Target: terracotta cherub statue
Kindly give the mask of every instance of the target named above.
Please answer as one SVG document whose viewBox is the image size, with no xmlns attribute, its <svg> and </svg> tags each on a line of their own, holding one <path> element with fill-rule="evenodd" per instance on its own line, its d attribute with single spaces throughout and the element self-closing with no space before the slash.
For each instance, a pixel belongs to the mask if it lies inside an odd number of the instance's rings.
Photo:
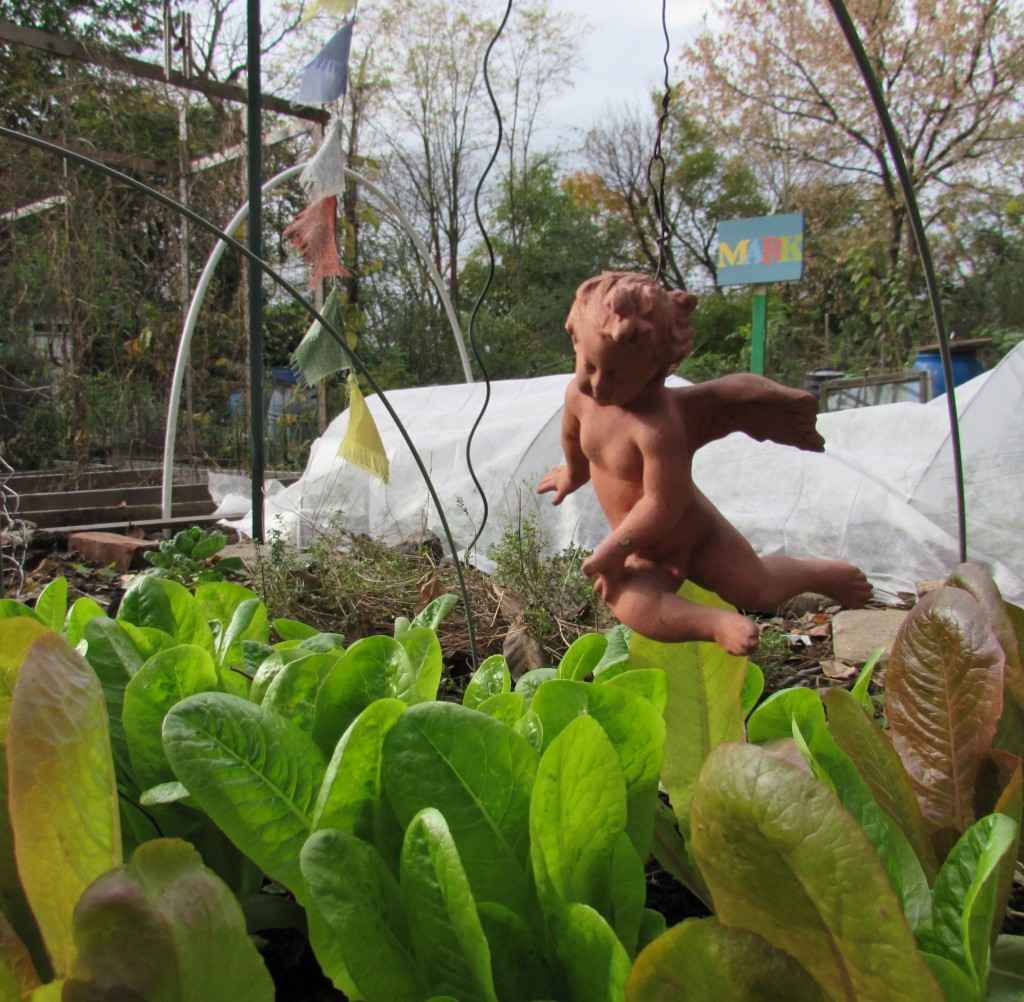
<svg viewBox="0 0 1024 1002">
<path fill-rule="evenodd" d="M 691 293 L 666 291 L 641 273 L 606 272 L 580 286 L 566 326 L 573 339 L 576 358 L 575 377 L 566 390 L 561 439 L 566 463 L 545 474 L 538 492 L 554 492 L 554 505 L 591 480 L 611 531 L 582 566 L 620 621 L 647 638 L 666 642 L 712 640 L 736 656 L 753 652 L 759 643 L 757 626 L 743 614 L 693 604 L 676 593 L 687 578 L 743 610 L 769 611 L 800 592 L 815 591 L 851 608 L 865 605 L 873 592 L 865 575 L 854 565 L 835 560 L 799 559 L 783 555 L 761 557 L 692 482 L 692 456 L 702 446 L 735 431 L 810 451 L 824 451 L 824 443 L 816 428 L 817 401 L 810 393 L 794 390 L 753 374 L 736 374 L 692 386 L 669 388 L 664 381 L 693 348 L 692 314 L 698 300 Z"/>
</svg>

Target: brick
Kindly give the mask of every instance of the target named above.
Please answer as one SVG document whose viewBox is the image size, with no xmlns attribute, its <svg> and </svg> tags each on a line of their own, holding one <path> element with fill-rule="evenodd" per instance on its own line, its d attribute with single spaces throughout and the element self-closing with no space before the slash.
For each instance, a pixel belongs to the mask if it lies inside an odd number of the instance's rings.
<svg viewBox="0 0 1024 1002">
<path fill-rule="evenodd" d="M 112 532 L 93 531 L 73 533 L 68 536 L 68 549 L 77 552 L 88 561 L 104 566 L 113 566 L 122 573 L 132 569 L 140 569 L 147 566 L 142 554 L 146 551 L 156 549 L 158 544 L 153 541 L 135 538 Z"/>
</svg>

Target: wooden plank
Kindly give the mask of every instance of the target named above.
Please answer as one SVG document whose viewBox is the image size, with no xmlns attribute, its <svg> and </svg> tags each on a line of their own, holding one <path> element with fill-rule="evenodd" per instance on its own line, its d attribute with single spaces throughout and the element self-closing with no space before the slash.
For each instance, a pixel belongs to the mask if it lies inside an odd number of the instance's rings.
<svg viewBox="0 0 1024 1002">
<path fill-rule="evenodd" d="M 84 508 L 62 508 L 23 514 L 26 519 L 42 529 L 51 529 L 57 526 L 73 526 L 80 528 L 88 525 L 94 528 L 98 524 L 136 525 L 150 521 L 158 521 L 161 514 L 161 505 L 157 503 L 122 507 L 116 506 Z M 212 515 L 216 507 L 210 499 L 203 502 L 191 501 L 176 505 L 172 510 L 172 516 L 204 519 Z"/>
<path fill-rule="evenodd" d="M 147 504 L 160 505 L 163 489 L 158 485 L 110 487 L 104 489 L 19 494 L 18 514 L 34 521 L 33 513 L 42 512 L 124 507 L 131 508 Z M 202 501 L 212 504 L 207 485 L 203 483 L 173 485 L 172 490 L 172 506 L 180 503 Z"/>
<path fill-rule="evenodd" d="M 88 44 L 0 20 L 0 40 L 28 46 L 61 57 L 74 59 L 111 70 L 199 92 L 206 96 L 247 104 L 248 97 L 246 89 L 235 85 L 185 76 L 175 69 L 166 74 L 164 67 L 121 54 L 104 46 L 92 43 Z M 326 126 L 331 118 L 324 109 L 297 104 L 264 93 L 260 104 L 266 110 L 314 122 Z"/>
<path fill-rule="evenodd" d="M 5 481 L 10 488 L 20 495 L 62 492 L 136 486 L 158 486 L 162 484 L 162 471 L 158 466 L 153 468 L 129 470 L 39 471 L 16 473 Z M 203 470 L 194 474 L 195 479 L 186 474 L 176 473 L 175 483 L 205 483 L 207 471 Z"/>
<path fill-rule="evenodd" d="M 131 522 L 122 521 L 104 522 L 80 525 L 76 524 L 53 526 L 38 530 L 37 538 L 50 539 L 76 532 L 89 531 L 101 531 L 122 532 L 130 528 L 141 529 L 148 533 L 164 528 L 173 529 L 182 529 L 197 525 L 212 525 L 221 520 L 213 515 L 203 516 L 191 516 L 147 519 Z"/>
</svg>

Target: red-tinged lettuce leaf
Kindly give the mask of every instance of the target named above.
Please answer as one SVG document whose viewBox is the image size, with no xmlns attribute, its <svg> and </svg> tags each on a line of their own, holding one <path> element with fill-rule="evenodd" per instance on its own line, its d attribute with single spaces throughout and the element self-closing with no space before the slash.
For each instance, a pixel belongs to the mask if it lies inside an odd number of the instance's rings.
<svg viewBox="0 0 1024 1002">
<path fill-rule="evenodd" d="M 994 743 L 996 748 L 1024 760 L 1024 702 L 1020 702 L 1008 686 L 1004 690 L 1004 702 L 1003 713 L 999 723 Z"/>
<path fill-rule="evenodd" d="M 432 701 L 411 707 L 397 719 L 385 736 L 382 766 L 383 789 L 404 829 L 423 808 L 436 807 L 443 811 L 477 900 L 501 903 L 525 918 L 532 891 L 529 875 L 530 798 L 539 759 L 535 750 L 508 725 L 458 704 Z"/>
<path fill-rule="evenodd" d="M 40 985 L 40 978 L 34 963 L 26 946 L 5 916 L 0 912 L 0 961 L 17 990 L 17 994 L 8 994 L 0 985 L 0 999 L 12 998 L 16 1000 L 27 994 Z"/>
<path fill-rule="evenodd" d="M 1018 658 L 1016 662 L 1009 658 L 1009 668 L 1007 676 L 1007 686 L 1013 693 L 1018 702 L 1024 707 L 1024 609 L 1011 603 L 1004 601 L 1003 608 L 1011 624 L 1017 643 Z"/>
<path fill-rule="evenodd" d="M 977 600 L 961 589 L 944 587 L 923 597 L 913 609 L 897 633 L 887 671 L 886 684 L 887 714 L 894 744 L 905 765 L 928 827 L 933 831 L 951 829 L 961 834 L 973 823 L 975 786 L 982 763 L 990 755 L 1003 703 L 1004 652 Z"/>
<path fill-rule="evenodd" d="M 888 736 L 868 715 L 853 694 L 844 689 L 835 688 L 826 692 L 824 698 L 831 733 L 839 747 L 848 755 L 871 790 L 879 806 L 896 824 L 910 843 L 930 884 L 938 871 L 938 862 L 926 828 L 920 806 L 903 763 Z"/>
<path fill-rule="evenodd" d="M 96 878 L 121 863 L 120 819 L 105 700 L 100 682 L 88 663 L 59 635 L 50 633 L 37 637 L 26 653 L 11 700 L 7 738 L 8 794 L 18 870 L 57 977 L 64 975 L 72 953 L 72 911 L 81 894 Z"/>
<path fill-rule="evenodd" d="M 419 1002 L 429 996 L 419 971 L 410 941 L 406 912 L 398 882 L 378 852 L 370 845 L 343 831 L 326 829 L 311 836 L 301 850 L 301 867 L 308 889 L 311 945 L 325 974 L 350 997 L 373 1002 Z"/>
<path fill-rule="evenodd" d="M 931 914 L 931 893 L 923 869 L 909 842 L 898 826 L 878 805 L 870 788 L 858 771 L 852 760 L 840 748 L 827 728 L 822 728 L 805 738 L 794 720 L 795 737 L 815 775 L 834 791 L 843 807 L 852 815 L 875 849 L 898 896 L 903 913 L 912 929 L 927 921 Z"/>
<path fill-rule="evenodd" d="M 965 563 L 955 568 L 946 579 L 946 585 L 962 589 L 971 594 L 980 604 L 1002 646 L 1014 678 L 1021 678 L 1022 665 L 1020 639 L 1014 622 L 1013 607 L 1006 603 L 987 570 L 977 564 Z M 1019 694 L 1024 698 L 1024 690 Z"/>
<path fill-rule="evenodd" d="M 900 1002 L 941 1002 L 938 986 L 920 956 L 886 872 L 862 830 L 825 785 L 755 745 L 724 744 L 710 754 L 693 795 L 693 851 L 709 887 L 720 922 L 758 934 L 799 961 L 831 998 Z"/>
<path fill-rule="evenodd" d="M 415 817 L 407 829 L 401 858 L 400 883 L 412 942 L 420 972 L 431 994 L 456 996 L 461 1002 L 498 1002 L 491 969 L 491 955 L 471 889 L 454 842 L 443 815 L 435 809 L 427 808 Z"/>
<path fill-rule="evenodd" d="M 273 1002 L 274 983 L 246 931 L 245 919 L 237 900 L 224 883 L 205 867 L 195 849 L 180 840 L 160 839 L 139 847 L 130 863 L 100 877 L 84 894 L 75 911 L 74 924 L 76 951 L 62 996 L 69 1002 L 92 1002 L 97 999 L 147 999 L 180 1002 L 195 999 L 236 999 L 248 1002 Z"/>
<path fill-rule="evenodd" d="M 1004 602 L 1003 609 L 1009 621 L 1016 639 L 1018 655 L 1017 659 L 1008 656 L 1005 674 L 1004 701 L 1004 709 L 996 739 L 996 746 L 1024 759 L 1024 656 L 1020 656 L 1020 652 L 1024 651 L 1024 609 L 1012 604 Z"/>
<path fill-rule="evenodd" d="M 163 738 L 166 755 L 176 775 L 193 798 L 229 839 L 267 874 L 301 898 L 304 888 L 299 866 L 299 851 L 312 829 L 312 814 L 325 767 L 318 749 L 304 732 L 276 713 L 227 693 L 207 692 L 191 696 L 172 707 L 164 719 Z"/>
<path fill-rule="evenodd" d="M 1024 640 L 1024 610 L 1004 601 L 987 570 L 976 564 L 961 564 L 947 578 L 946 585 L 963 589 L 975 597 L 981 605 L 1006 656 L 1004 679 L 1004 706 L 995 741 L 997 747 L 1024 759 L 1024 661 L 1022 657 L 1022 644 Z"/>
<path fill-rule="evenodd" d="M 630 668 L 662 668 L 668 679 L 669 695 L 664 717 L 667 726 L 661 781 L 667 791 L 684 839 L 689 840 L 690 815 L 689 804 L 697 777 L 708 755 L 719 743 L 744 740 L 743 694 L 747 677 L 747 659 L 727 654 L 718 644 L 699 642 L 662 644 L 634 634 L 630 643 Z M 687 582 L 679 592 L 683 597 L 700 604 L 736 610 L 713 594 Z"/>
<path fill-rule="evenodd" d="M 828 997 L 796 960 L 753 933 L 722 925 L 716 918 L 687 920 L 674 926 L 643 950 L 633 964 L 626 990 L 626 1002 L 734 1002 L 741 999 L 762 1002 L 827 1002 Z"/>
<path fill-rule="evenodd" d="M 14 853 L 14 838 L 10 817 L 8 796 L 3 796 L 0 800 L 0 912 L 12 926 L 16 938 L 25 944 L 39 970 L 47 974 L 48 962 L 40 935 L 19 878 Z M 49 634 L 47 628 L 33 616 L 28 617 L 19 616 L 0 620 L 0 791 L 8 790 L 8 721 L 11 703 L 19 672 L 30 649 L 37 640 Z"/>
<path fill-rule="evenodd" d="M 933 889 L 932 921 L 917 931 L 922 950 L 944 957 L 957 965 L 970 981 L 979 997 L 983 997 L 988 978 L 993 924 L 1001 876 L 1001 862 L 1014 849 L 1018 826 L 1003 814 L 993 814 L 979 820 L 956 843 L 940 870 Z"/>
</svg>

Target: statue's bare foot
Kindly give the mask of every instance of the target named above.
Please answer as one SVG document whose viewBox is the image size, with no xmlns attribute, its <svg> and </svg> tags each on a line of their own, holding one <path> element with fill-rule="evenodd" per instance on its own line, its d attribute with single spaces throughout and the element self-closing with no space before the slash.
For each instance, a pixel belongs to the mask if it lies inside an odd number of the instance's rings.
<svg viewBox="0 0 1024 1002">
<path fill-rule="evenodd" d="M 759 632 L 755 624 L 748 618 L 739 614 L 726 613 L 714 629 L 714 639 L 727 653 L 737 656 L 748 656 L 754 653 L 759 645 Z"/>
<path fill-rule="evenodd" d="M 827 587 L 821 590 L 838 603 L 849 608 L 861 608 L 871 599 L 873 592 L 872 586 L 862 571 L 854 565 L 839 561 L 824 562 L 829 580 Z"/>
</svg>

